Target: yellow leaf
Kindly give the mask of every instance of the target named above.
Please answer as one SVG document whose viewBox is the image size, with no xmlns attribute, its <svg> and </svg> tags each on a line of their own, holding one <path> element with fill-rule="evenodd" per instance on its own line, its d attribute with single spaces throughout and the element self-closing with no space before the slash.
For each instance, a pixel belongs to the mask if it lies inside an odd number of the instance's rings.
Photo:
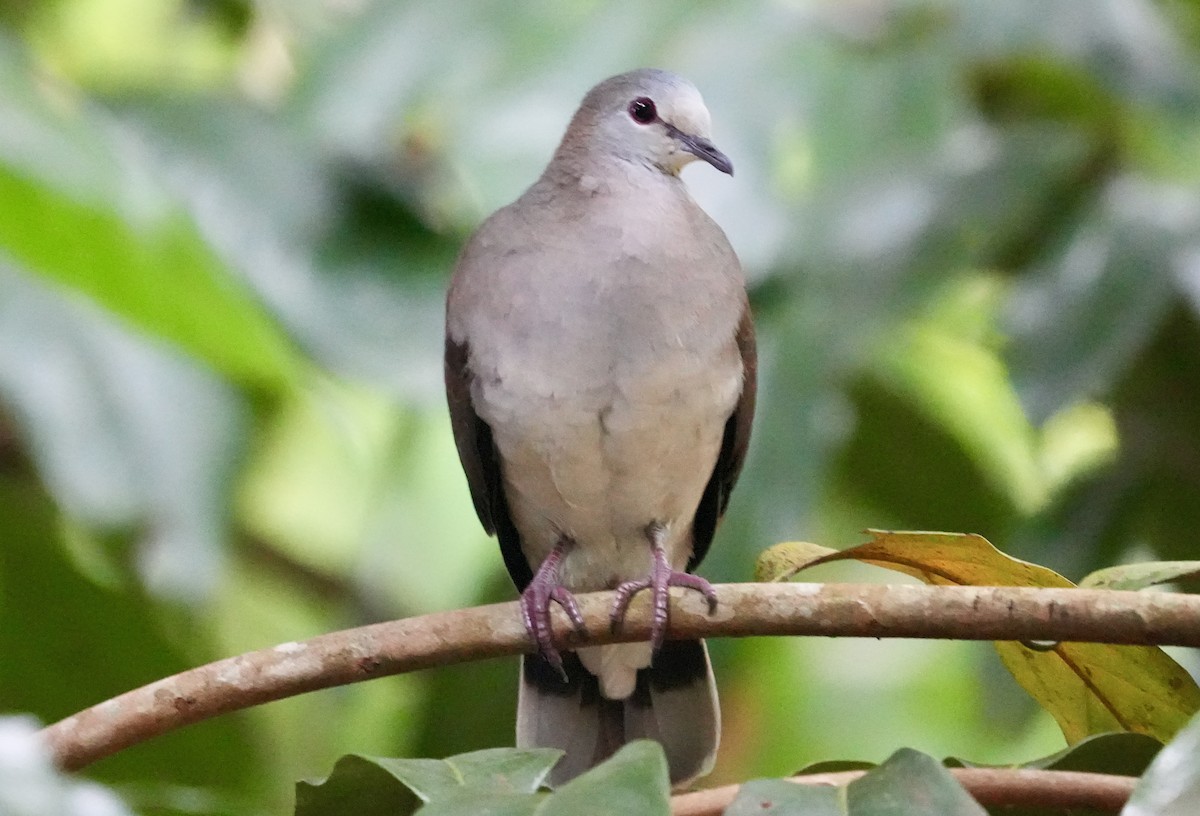
<svg viewBox="0 0 1200 816">
<path fill-rule="evenodd" d="M 868 530 L 874 541 L 826 556 L 805 566 L 837 560 L 857 560 L 908 574 L 934 585 L 1023 586 L 1067 588 L 1074 586 L 1070 581 L 1047 568 L 1011 557 L 1003 553 L 981 536 L 970 534 L 931 532 L 893 532 Z"/>
<path fill-rule="evenodd" d="M 995 647 L 1014 678 L 1054 717 L 1071 745 L 1092 734 L 1121 730 L 1146 734 L 1166 743 L 1200 708 L 1200 689 L 1188 673 L 1158 647 L 1061 642 L 1046 650 L 1036 650 L 1014 642 L 996 642 Z M 829 561 L 852 559 L 899 571 L 935 585 L 1011 586 L 1070 588 L 1076 586 L 1053 570 L 1006 556 L 979 535 L 927 532 L 888 532 L 871 530 L 872 542 L 807 561 L 798 569 Z"/>
</svg>

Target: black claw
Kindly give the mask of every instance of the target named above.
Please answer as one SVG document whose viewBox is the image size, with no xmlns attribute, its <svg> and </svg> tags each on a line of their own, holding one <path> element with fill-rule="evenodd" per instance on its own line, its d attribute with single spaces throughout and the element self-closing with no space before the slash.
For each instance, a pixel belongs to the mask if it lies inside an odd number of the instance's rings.
<svg viewBox="0 0 1200 816">
<path fill-rule="evenodd" d="M 550 651 L 542 651 L 542 656 L 546 661 L 554 670 L 564 684 L 569 682 L 560 653 L 555 649 Z"/>
</svg>

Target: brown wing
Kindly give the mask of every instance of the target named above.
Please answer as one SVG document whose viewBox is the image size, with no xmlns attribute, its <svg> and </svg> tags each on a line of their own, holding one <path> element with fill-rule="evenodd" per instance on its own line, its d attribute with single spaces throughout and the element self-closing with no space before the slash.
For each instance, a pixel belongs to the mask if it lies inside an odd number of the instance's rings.
<svg viewBox="0 0 1200 816">
<path fill-rule="evenodd" d="M 523 553 L 519 534 L 513 524 L 505 496 L 499 455 L 494 443 L 491 428 L 478 416 L 471 399 L 471 383 L 473 375 L 469 367 L 469 348 L 466 342 L 456 343 L 447 335 L 445 344 L 444 371 L 447 398 L 455 442 L 477 514 L 485 530 L 497 536 L 506 567 L 518 590 L 523 590 L 532 578 L 532 571 Z"/>
<path fill-rule="evenodd" d="M 744 463 L 750 437 L 756 398 L 756 383 L 757 359 L 754 327 L 751 313 L 747 304 L 736 332 L 736 340 L 743 362 L 743 387 L 738 402 L 726 423 L 721 449 L 716 463 L 697 510 L 693 525 L 693 551 L 686 568 L 691 571 L 701 562 L 710 547 L 718 523 L 727 508 L 730 496 Z"/>
</svg>

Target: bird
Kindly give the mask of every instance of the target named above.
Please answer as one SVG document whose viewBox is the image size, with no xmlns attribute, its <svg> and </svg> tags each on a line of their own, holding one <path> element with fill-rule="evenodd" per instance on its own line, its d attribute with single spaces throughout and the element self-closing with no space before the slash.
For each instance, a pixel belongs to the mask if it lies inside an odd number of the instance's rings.
<svg viewBox="0 0 1200 816">
<path fill-rule="evenodd" d="M 755 333 L 741 265 L 725 233 L 692 198 L 679 173 L 697 160 L 732 177 L 733 163 L 711 142 L 711 116 L 694 84 L 665 69 L 639 69 L 606 79 L 587 92 L 544 172 L 518 199 L 489 216 L 467 241 L 456 262 L 447 295 L 444 373 L 453 436 L 477 514 L 487 533 L 497 536 L 506 568 L 520 593 L 521 618 L 538 650 L 522 657 L 516 723 L 517 747 L 555 747 L 565 752 L 547 779 L 559 786 L 601 762 L 632 739 L 651 738 L 663 745 L 672 786 L 678 789 L 712 770 L 720 734 L 720 713 L 711 663 L 703 640 L 668 639 L 670 586 L 698 592 L 716 609 L 713 585 L 692 573 L 709 549 L 747 454 L 756 396 Z M 586 638 L 575 593 L 615 589 L 610 621 L 619 627 L 631 598 L 645 590 L 652 596 L 652 630 L 649 642 L 558 648 L 551 637 L 551 608 L 557 604 Z"/>
</svg>

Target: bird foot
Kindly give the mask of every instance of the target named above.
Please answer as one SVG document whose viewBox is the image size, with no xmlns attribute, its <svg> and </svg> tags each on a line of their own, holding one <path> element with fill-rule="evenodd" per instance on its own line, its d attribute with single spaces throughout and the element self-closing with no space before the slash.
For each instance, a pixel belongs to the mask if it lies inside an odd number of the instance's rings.
<svg viewBox="0 0 1200 816">
<path fill-rule="evenodd" d="M 717 599 L 715 589 L 706 579 L 671 567 L 662 548 L 656 545 L 653 549 L 654 561 L 650 577 L 646 579 L 624 582 L 617 586 L 610 616 L 611 629 L 615 631 L 622 624 L 632 598 L 639 592 L 645 589 L 651 590 L 653 608 L 651 634 L 651 645 L 654 652 L 659 650 L 664 640 L 669 621 L 669 588 L 673 586 L 694 590 L 703 594 L 707 600 L 710 614 L 716 611 Z"/>
<path fill-rule="evenodd" d="M 571 540 L 563 537 L 556 545 L 539 567 L 533 578 L 522 593 L 520 602 L 523 624 L 542 656 L 566 682 L 568 678 L 564 669 L 561 654 L 554 643 L 551 616 L 551 604 L 556 603 L 561 606 L 576 631 L 587 636 L 583 618 L 573 594 L 559 582 L 558 567 Z"/>
</svg>

